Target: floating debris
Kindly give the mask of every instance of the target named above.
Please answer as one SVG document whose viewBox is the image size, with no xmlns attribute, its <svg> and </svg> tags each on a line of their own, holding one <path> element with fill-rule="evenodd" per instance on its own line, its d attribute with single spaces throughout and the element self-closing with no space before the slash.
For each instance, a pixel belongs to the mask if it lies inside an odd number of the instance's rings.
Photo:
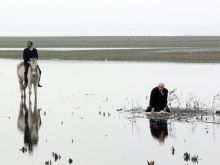
<svg viewBox="0 0 220 165">
<path fill-rule="evenodd" d="M 176 154 L 175 153 L 175 149 L 172 145 L 172 155 Z"/>
<path fill-rule="evenodd" d="M 122 108 L 118 109 L 116 110 L 118 111 L 122 111 Z"/>
<path fill-rule="evenodd" d="M 149 161 L 151 162 L 147 161 L 148 165 L 154 165 L 155 162 L 153 161 Z"/>
<path fill-rule="evenodd" d="M 184 161 L 190 161 L 190 153 L 186 152 L 185 152 L 183 157 L 184 159 Z"/>
<path fill-rule="evenodd" d="M 61 121 L 61 125 L 63 125 L 63 121 Z"/>
<path fill-rule="evenodd" d="M 23 147 L 19 150 L 22 151 L 23 153 L 27 152 L 27 147 Z"/>
<path fill-rule="evenodd" d="M 44 114 L 45 117 L 46 115 L 46 111 L 45 110 L 43 114 Z"/>
<path fill-rule="evenodd" d="M 52 164 L 51 160 L 47 161 L 46 160 L 45 165 L 51 165 Z"/>
<path fill-rule="evenodd" d="M 70 157 L 68 161 L 70 165 L 71 164 L 72 164 L 73 161 Z"/>
<path fill-rule="evenodd" d="M 194 163 L 198 163 L 198 155 L 194 155 L 191 159 L 192 162 Z"/>
<path fill-rule="evenodd" d="M 99 115 L 102 115 L 104 118 L 105 116 L 110 117 L 111 115 L 111 113 L 107 112 L 105 112 L 99 111 Z"/>
<path fill-rule="evenodd" d="M 61 155 L 56 154 L 58 153 L 53 152 L 52 155 L 55 161 L 55 162 L 59 159 L 60 160 L 61 159 Z"/>
</svg>

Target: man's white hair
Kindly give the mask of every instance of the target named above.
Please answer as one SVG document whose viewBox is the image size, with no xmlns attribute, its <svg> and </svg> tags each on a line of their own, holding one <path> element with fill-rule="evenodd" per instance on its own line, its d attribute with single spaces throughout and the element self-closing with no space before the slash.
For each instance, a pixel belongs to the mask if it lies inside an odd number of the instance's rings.
<svg viewBox="0 0 220 165">
<path fill-rule="evenodd" d="M 165 84 L 163 82 L 159 82 L 161 83 L 158 83 L 158 87 L 165 87 Z"/>
</svg>

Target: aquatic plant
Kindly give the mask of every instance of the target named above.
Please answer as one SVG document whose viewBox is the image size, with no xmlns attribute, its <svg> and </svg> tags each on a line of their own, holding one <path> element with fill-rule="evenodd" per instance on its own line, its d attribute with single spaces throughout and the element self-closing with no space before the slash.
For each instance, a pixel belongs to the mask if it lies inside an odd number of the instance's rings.
<svg viewBox="0 0 220 165">
<path fill-rule="evenodd" d="M 45 161 L 45 165 L 51 165 L 52 163 L 50 159 L 49 161 Z"/>
<path fill-rule="evenodd" d="M 177 89 L 173 89 L 168 92 L 168 105 L 171 109 L 173 108 L 177 108 L 181 107 L 186 109 L 195 110 L 206 110 L 219 111 L 220 109 L 220 93 L 215 94 L 212 99 L 211 103 L 205 103 L 199 98 L 193 94 L 189 94 L 189 96 L 185 98 L 182 98 L 180 94 L 179 96 L 177 93 Z M 184 105 L 185 103 L 185 107 Z"/>
<path fill-rule="evenodd" d="M 185 152 L 183 157 L 184 159 L 184 161 L 190 161 L 190 153 L 186 152 Z"/>
<path fill-rule="evenodd" d="M 190 158 L 190 153 L 186 152 L 185 151 L 183 158 L 184 156 L 184 161 L 190 161 L 190 160 L 194 163 L 198 163 L 198 155 L 195 155 Z"/>
<path fill-rule="evenodd" d="M 27 152 L 27 147 L 23 147 L 19 150 L 24 153 Z"/>
<path fill-rule="evenodd" d="M 71 164 L 72 164 L 73 161 L 70 157 L 68 161 L 70 165 Z"/>
<path fill-rule="evenodd" d="M 198 163 L 198 155 L 194 155 L 191 159 L 192 162 L 194 163 Z"/>
<path fill-rule="evenodd" d="M 52 155 L 55 161 L 55 162 L 59 159 L 60 160 L 61 159 L 61 155 L 56 154 L 58 153 L 53 152 Z"/>
<path fill-rule="evenodd" d="M 220 93 L 219 93 L 213 96 L 212 105 L 212 110 L 217 112 L 216 113 L 216 115 L 218 111 L 219 113 L 220 107 Z"/>
<path fill-rule="evenodd" d="M 172 155 L 176 154 L 175 153 L 175 149 L 172 145 Z"/>
<path fill-rule="evenodd" d="M 155 162 L 153 161 L 149 161 L 151 162 L 147 161 L 148 165 L 154 165 Z"/>
<path fill-rule="evenodd" d="M 168 105 L 171 109 L 172 107 L 172 105 L 175 104 L 176 106 L 180 106 L 180 99 L 176 92 L 178 90 L 176 89 L 172 89 L 174 90 L 170 90 L 168 93 Z"/>
</svg>

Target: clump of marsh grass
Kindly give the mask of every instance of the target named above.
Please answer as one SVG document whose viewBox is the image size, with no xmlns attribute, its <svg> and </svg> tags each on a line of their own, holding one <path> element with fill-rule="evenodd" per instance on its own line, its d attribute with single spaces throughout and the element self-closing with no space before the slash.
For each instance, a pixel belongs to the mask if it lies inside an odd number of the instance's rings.
<svg viewBox="0 0 220 165">
<path fill-rule="evenodd" d="M 194 163 L 198 163 L 198 155 L 194 155 L 191 159 L 192 162 Z"/>
<path fill-rule="evenodd" d="M 155 162 L 153 161 L 147 161 L 148 165 L 155 165 Z"/>
<path fill-rule="evenodd" d="M 177 107 L 181 106 L 180 105 L 180 97 L 178 96 L 176 91 L 178 90 L 176 89 L 172 89 L 174 90 L 170 90 L 168 93 L 168 105 L 172 110 L 173 106 L 174 105 Z"/>
<path fill-rule="evenodd" d="M 183 156 L 185 162 L 186 161 L 190 161 L 190 153 L 186 152 L 185 152 Z"/>
<path fill-rule="evenodd" d="M 198 155 L 193 155 L 191 158 L 190 153 L 186 152 L 185 152 L 183 156 L 185 162 L 186 161 L 192 161 L 194 163 L 198 163 Z"/>
<path fill-rule="evenodd" d="M 172 145 L 172 155 L 176 154 L 175 153 L 175 149 Z"/>
<path fill-rule="evenodd" d="M 214 94 L 212 101 L 212 110 L 218 112 L 219 111 L 220 113 L 219 108 L 220 110 L 220 93 L 219 93 L 215 95 Z"/>
</svg>

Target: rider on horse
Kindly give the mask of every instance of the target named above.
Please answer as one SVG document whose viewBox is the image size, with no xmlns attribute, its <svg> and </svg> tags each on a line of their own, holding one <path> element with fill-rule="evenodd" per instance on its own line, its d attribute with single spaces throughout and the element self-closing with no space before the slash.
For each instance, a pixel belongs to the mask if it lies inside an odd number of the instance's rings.
<svg viewBox="0 0 220 165">
<path fill-rule="evenodd" d="M 24 64 L 25 70 L 24 75 L 25 73 L 25 87 L 27 86 L 28 82 L 27 73 L 28 75 L 28 70 L 30 63 L 29 65 L 30 58 L 33 58 L 38 59 L 38 53 L 36 48 L 33 48 L 33 43 L 32 41 L 28 41 L 27 44 L 27 48 L 24 49 L 23 54 Z M 43 87 L 40 84 L 41 71 L 39 67 L 38 65 L 38 67 L 40 74 L 38 85 L 38 87 Z"/>
</svg>

